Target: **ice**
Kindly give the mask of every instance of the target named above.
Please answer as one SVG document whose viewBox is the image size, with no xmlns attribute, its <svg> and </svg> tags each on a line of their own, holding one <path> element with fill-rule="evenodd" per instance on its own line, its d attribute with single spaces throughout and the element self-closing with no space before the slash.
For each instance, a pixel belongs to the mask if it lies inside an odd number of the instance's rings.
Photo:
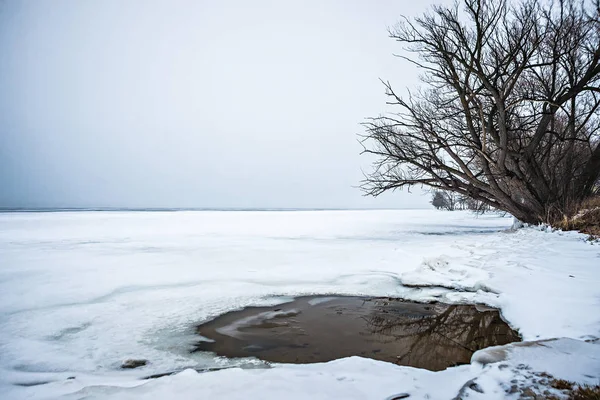
<svg viewBox="0 0 600 400">
<path fill-rule="evenodd" d="M 315 306 L 324 303 L 328 302 L 335 299 L 335 297 L 319 297 L 315 298 L 308 300 L 308 304 L 312 306 Z"/>
<path fill-rule="evenodd" d="M 272 319 L 279 317 L 291 316 L 299 314 L 297 310 L 292 309 L 287 311 L 271 311 L 260 313 L 256 316 L 252 316 L 241 319 L 229 325 L 225 326 L 221 328 L 217 328 L 216 331 L 221 334 L 233 337 L 240 337 L 239 329 L 263 322 Z"/>
<path fill-rule="evenodd" d="M 380 398 L 408 391 L 425 393 L 414 385 L 430 385 L 453 398 L 467 381 L 474 379 L 483 387 L 502 392 L 505 376 L 514 376 L 513 368 L 499 369 L 496 364 L 463 366 L 436 373 L 352 358 L 314 366 L 281 366 L 259 371 L 238 368 L 199 374 L 188 372 L 151 381 L 139 380 L 145 376 L 184 369 L 252 365 L 243 360 L 228 360 L 201 353 L 189 353 L 198 337 L 193 327 L 220 314 L 247 306 L 276 305 L 301 294 L 395 296 L 413 300 L 485 304 L 501 308 L 503 317 L 529 341 L 566 337 L 580 341 L 600 337 L 600 247 L 586 242 L 584 236 L 573 232 L 551 232 L 529 227 L 511 231 L 512 218 L 495 215 L 476 216 L 466 212 L 445 212 L 430 210 L 381 210 L 377 211 L 237 211 L 0 213 L 0 391 L 10 398 L 41 398 L 78 393 L 73 397 L 153 396 L 152 392 L 198 390 L 209 398 L 236 398 L 235 390 L 252 383 L 257 398 L 269 398 L 264 393 L 277 390 L 287 378 L 300 395 L 325 398 L 339 392 L 350 398 Z M 130 371 L 118 370 L 123 359 L 149 359 L 148 366 Z M 45 385 L 23 386 L 42 382 L 53 382 Z"/>
</svg>

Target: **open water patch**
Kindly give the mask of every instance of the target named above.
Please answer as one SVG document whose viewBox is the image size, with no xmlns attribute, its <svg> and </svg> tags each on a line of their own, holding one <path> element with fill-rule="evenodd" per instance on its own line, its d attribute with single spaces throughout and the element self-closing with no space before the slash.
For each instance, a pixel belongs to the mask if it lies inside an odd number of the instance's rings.
<svg viewBox="0 0 600 400">
<path fill-rule="evenodd" d="M 393 298 L 376 298 L 341 296 L 308 296 L 298 298 L 291 302 L 272 307 L 250 307 L 224 314 L 197 327 L 197 333 L 208 340 L 199 340 L 194 351 L 206 351 L 230 358 L 253 357 L 270 362 L 291 363 L 309 363 L 324 362 L 351 356 L 360 356 L 404 365 L 432 370 L 442 370 L 451 366 L 469 363 L 472 355 L 475 351 L 491 346 L 502 345 L 520 340 L 519 335 L 502 318 L 497 309 L 476 305 L 453 305 L 441 303 L 416 303 Z"/>
</svg>

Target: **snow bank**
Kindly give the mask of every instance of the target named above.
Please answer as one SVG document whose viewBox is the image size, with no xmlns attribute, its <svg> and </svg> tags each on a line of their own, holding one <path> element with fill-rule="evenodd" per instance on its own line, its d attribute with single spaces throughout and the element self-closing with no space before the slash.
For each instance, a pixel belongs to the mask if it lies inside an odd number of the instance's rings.
<svg viewBox="0 0 600 400">
<path fill-rule="evenodd" d="M 600 378 L 600 345 L 569 339 L 519 343 L 487 349 L 474 353 L 472 365 L 457 367 L 438 372 L 399 366 L 383 362 L 357 357 L 352 357 L 321 364 L 301 365 L 276 365 L 272 368 L 247 369 L 235 368 L 207 373 L 199 373 L 192 369 L 159 379 L 143 381 L 134 386 L 97 384 L 97 377 L 82 377 L 75 380 L 65 380 L 33 388 L 29 394 L 39 398 L 53 398 L 56 394 L 70 393 L 69 398 L 99 399 L 109 397 L 113 399 L 142 399 L 175 398 L 183 400 L 200 398 L 241 400 L 257 398 L 268 400 L 291 399 L 333 399 L 380 400 L 397 398 L 403 395 L 413 399 L 451 399 L 458 395 L 462 397 L 488 399 L 503 399 L 530 389 L 541 396 L 544 392 L 556 395 L 562 394 L 551 388 L 550 380 L 556 378 L 587 384 L 596 384 Z"/>
<path fill-rule="evenodd" d="M 508 361 L 514 364 L 522 364 L 532 371 L 550 374 L 555 378 L 590 385 L 596 385 L 600 383 L 600 345 L 567 338 L 540 341 L 524 342 L 492 347 L 477 351 L 472 358 L 473 363 L 489 364 L 504 361 Z"/>
<path fill-rule="evenodd" d="M 474 375 L 469 366 L 449 370 L 437 374 L 429 371 L 402 367 L 378 361 L 356 357 L 352 357 L 322 364 L 302 365 L 282 365 L 267 369 L 252 369 L 248 370 L 237 368 L 208 373 L 201 373 L 188 369 L 176 375 L 146 382 L 142 385 L 132 388 L 102 385 L 89 385 L 85 382 L 65 382 L 47 385 L 42 392 L 49 393 L 73 392 L 71 398 L 83 398 L 90 399 L 110 397 L 112 399 L 160 399 L 175 398 L 184 400 L 189 399 L 219 399 L 240 400 L 255 399 L 274 400 L 287 399 L 291 400 L 350 399 L 362 400 L 369 399 L 383 400 L 393 393 L 411 392 L 417 399 L 427 394 L 437 398 L 448 398 L 451 393 L 458 392 L 465 376 Z M 68 389 L 59 386 L 70 386 Z"/>
</svg>

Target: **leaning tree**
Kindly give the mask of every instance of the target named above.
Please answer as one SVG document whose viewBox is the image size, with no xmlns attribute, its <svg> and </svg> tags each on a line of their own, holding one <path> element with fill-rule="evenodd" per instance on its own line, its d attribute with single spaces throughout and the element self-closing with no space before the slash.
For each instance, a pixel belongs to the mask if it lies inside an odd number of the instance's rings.
<svg viewBox="0 0 600 400">
<path fill-rule="evenodd" d="M 592 193 L 600 175 L 600 2 L 568 0 L 466 0 L 451 7 L 437 6 L 430 13 L 412 20 L 406 18 L 390 31 L 391 37 L 405 45 L 407 56 L 400 56 L 420 69 L 423 85 L 418 91 L 403 97 L 395 92 L 389 82 L 383 82 L 395 111 L 366 121 L 363 139 L 364 152 L 375 156 L 373 170 L 367 174 L 362 186 L 367 194 L 377 195 L 385 191 L 418 185 L 455 192 L 510 213 L 525 223 L 552 222 L 573 212 L 580 201 Z"/>
</svg>

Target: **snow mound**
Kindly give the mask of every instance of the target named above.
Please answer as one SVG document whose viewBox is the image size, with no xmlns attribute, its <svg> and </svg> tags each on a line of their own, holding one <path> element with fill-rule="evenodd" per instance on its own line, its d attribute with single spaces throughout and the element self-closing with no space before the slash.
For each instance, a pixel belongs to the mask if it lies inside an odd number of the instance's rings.
<svg viewBox="0 0 600 400">
<path fill-rule="evenodd" d="M 459 291 L 476 292 L 480 290 L 494 293 L 483 283 L 490 279 L 490 273 L 482 269 L 456 263 L 451 263 L 446 256 L 441 256 L 432 258 L 426 258 L 417 269 L 401 274 L 400 280 L 404 286 L 416 286 L 420 287 L 433 286 L 442 287 Z"/>
<path fill-rule="evenodd" d="M 562 379 L 581 384 L 596 385 L 600 382 L 600 345 L 588 342 L 567 338 L 514 343 L 508 345 L 491 347 L 477 351 L 472 357 L 472 363 L 488 364 L 504 361 L 520 363 L 525 365 L 534 372 L 551 374 L 555 379 Z"/>
</svg>

